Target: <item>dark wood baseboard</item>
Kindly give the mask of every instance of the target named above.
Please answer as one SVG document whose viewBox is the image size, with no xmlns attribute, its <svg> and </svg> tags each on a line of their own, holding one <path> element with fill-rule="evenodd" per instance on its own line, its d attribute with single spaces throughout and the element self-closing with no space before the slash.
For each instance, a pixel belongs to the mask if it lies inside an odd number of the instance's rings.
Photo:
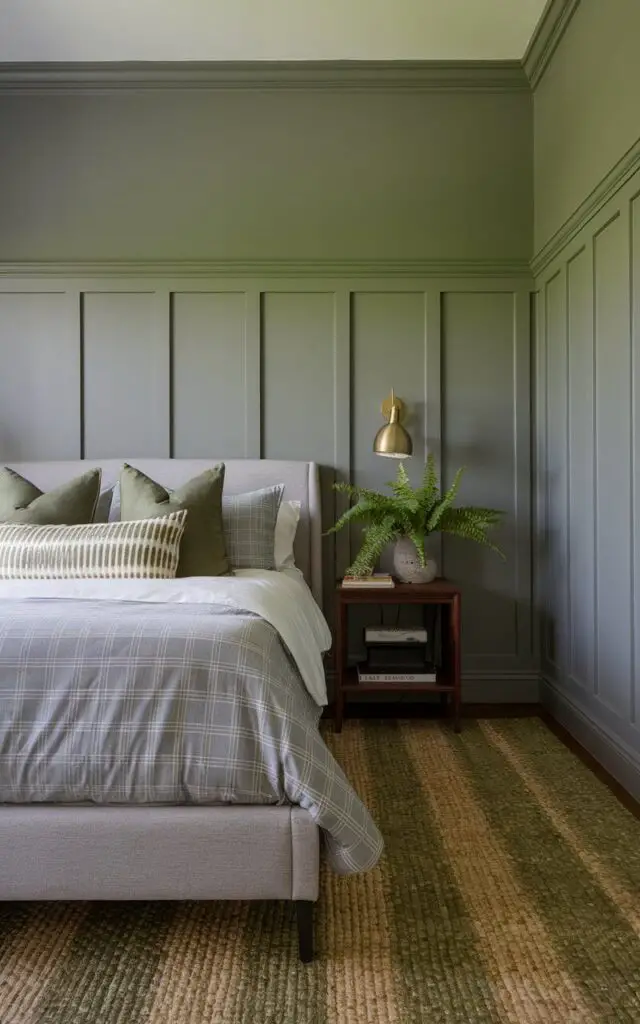
<svg viewBox="0 0 640 1024">
<path fill-rule="evenodd" d="M 462 717 L 468 719 L 539 717 L 561 742 L 577 756 L 613 793 L 627 810 L 640 820 L 640 803 L 596 759 L 585 747 L 540 704 L 533 703 L 519 704 L 512 703 L 498 704 L 467 703 L 462 705 Z M 395 701 L 386 703 L 369 702 L 365 703 L 349 702 L 347 719 L 417 718 L 447 721 L 439 704 Z M 333 704 L 324 709 L 323 718 L 331 719 L 333 715 Z"/>
<path fill-rule="evenodd" d="M 548 728 L 610 789 L 627 810 L 640 820 L 640 802 L 633 797 L 600 763 L 592 754 L 576 740 L 568 730 L 555 719 L 547 710 L 540 706 L 538 714 Z"/>
<path fill-rule="evenodd" d="M 431 702 L 403 701 L 381 702 L 350 702 L 347 706 L 346 722 L 350 719 L 411 719 L 416 718 L 447 721 L 448 715 L 443 713 L 439 703 Z M 540 716 L 540 705 L 536 703 L 463 703 L 461 709 L 462 717 L 467 719 L 490 718 L 516 718 Z M 333 704 L 324 709 L 322 718 L 333 719 Z"/>
</svg>

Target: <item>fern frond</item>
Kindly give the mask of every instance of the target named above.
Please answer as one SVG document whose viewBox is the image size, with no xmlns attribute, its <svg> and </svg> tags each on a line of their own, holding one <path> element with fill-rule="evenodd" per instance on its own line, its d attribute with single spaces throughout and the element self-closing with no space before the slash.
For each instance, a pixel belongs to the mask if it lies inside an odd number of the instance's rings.
<svg viewBox="0 0 640 1024">
<path fill-rule="evenodd" d="M 465 468 L 461 467 L 455 474 L 453 482 L 442 498 L 433 509 L 427 521 L 427 531 L 431 532 L 436 530 L 441 519 L 445 512 L 451 507 L 459 489 L 460 481 Z"/>
<path fill-rule="evenodd" d="M 463 470 L 458 470 L 451 485 L 443 495 L 439 491 L 435 460 L 430 453 L 426 462 L 421 487 L 413 489 L 403 463 L 399 465 L 396 480 L 388 485 L 391 493 L 384 493 L 342 482 L 334 485 L 335 491 L 349 495 L 354 503 L 340 517 L 327 533 L 334 533 L 353 523 L 360 522 L 364 524 L 362 548 L 348 571 L 356 576 L 372 573 L 385 546 L 400 537 L 409 537 L 415 545 L 422 565 L 426 563 L 425 542 L 428 535 L 437 530 L 472 540 L 505 555 L 489 540 L 488 530 L 500 521 L 502 513 L 498 510 L 476 506 L 453 508 Z"/>
<path fill-rule="evenodd" d="M 496 552 L 504 559 L 505 555 L 498 546 L 492 543 L 487 536 L 488 529 L 496 524 L 503 517 L 499 510 L 470 506 L 461 508 L 449 508 L 442 517 L 439 524 L 439 530 L 470 540 L 487 547 Z"/>
<path fill-rule="evenodd" d="M 373 524 L 365 529 L 361 548 L 356 558 L 348 570 L 348 575 L 361 576 L 369 575 L 373 572 L 381 554 L 386 545 L 398 538 L 398 530 L 394 518 L 390 516 L 378 523 Z"/>
<path fill-rule="evenodd" d="M 363 502 L 352 506 L 344 512 L 332 527 L 324 535 L 328 535 L 336 533 L 349 523 L 368 518 L 369 514 L 369 509 Z"/>
<path fill-rule="evenodd" d="M 398 467 L 397 479 L 387 484 L 391 489 L 395 496 L 404 500 L 415 500 L 415 492 L 411 485 L 409 477 L 402 462 L 401 461 Z"/>
<path fill-rule="evenodd" d="M 429 453 L 426 463 L 421 487 L 417 490 L 416 494 L 424 521 L 426 521 L 434 505 L 439 498 L 437 473 L 436 468 L 435 459 L 432 453 Z"/>
<path fill-rule="evenodd" d="M 413 531 L 407 534 L 416 548 L 419 560 L 422 568 L 425 568 L 426 564 L 425 541 L 426 537 L 424 532 L 418 531 Z"/>
</svg>

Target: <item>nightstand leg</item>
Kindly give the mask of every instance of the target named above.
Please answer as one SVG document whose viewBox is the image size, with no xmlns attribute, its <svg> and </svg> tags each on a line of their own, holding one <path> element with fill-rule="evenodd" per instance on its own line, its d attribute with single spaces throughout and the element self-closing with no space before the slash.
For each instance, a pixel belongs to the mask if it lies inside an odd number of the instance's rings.
<svg viewBox="0 0 640 1024">
<path fill-rule="evenodd" d="M 335 709 L 334 728 L 337 733 L 342 731 L 344 712 L 344 692 L 343 688 L 347 656 L 347 631 L 348 627 L 347 608 L 346 604 L 338 600 L 336 647 Z"/>
<path fill-rule="evenodd" d="M 461 713 L 461 604 L 460 597 L 457 593 L 453 598 L 450 608 L 450 633 L 449 637 L 452 679 L 453 683 L 452 707 L 454 731 L 459 734 L 461 727 L 460 719 Z"/>
<path fill-rule="evenodd" d="M 339 683 L 337 683 L 337 687 L 335 701 L 334 732 L 339 733 L 343 730 L 342 729 L 344 713 L 344 694 L 343 694 Z"/>
</svg>

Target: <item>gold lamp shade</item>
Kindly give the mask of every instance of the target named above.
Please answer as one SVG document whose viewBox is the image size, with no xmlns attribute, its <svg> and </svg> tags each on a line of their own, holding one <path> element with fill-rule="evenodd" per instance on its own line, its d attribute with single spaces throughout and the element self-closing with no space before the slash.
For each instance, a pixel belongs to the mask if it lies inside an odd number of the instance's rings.
<svg viewBox="0 0 640 1024">
<path fill-rule="evenodd" d="M 383 402 L 381 410 L 384 416 L 388 418 L 388 422 L 379 429 L 375 437 L 373 448 L 374 453 L 385 457 L 403 459 L 411 456 L 413 448 L 411 437 L 400 422 L 404 408 L 402 401 L 396 397 L 392 389 L 389 397 Z"/>
</svg>

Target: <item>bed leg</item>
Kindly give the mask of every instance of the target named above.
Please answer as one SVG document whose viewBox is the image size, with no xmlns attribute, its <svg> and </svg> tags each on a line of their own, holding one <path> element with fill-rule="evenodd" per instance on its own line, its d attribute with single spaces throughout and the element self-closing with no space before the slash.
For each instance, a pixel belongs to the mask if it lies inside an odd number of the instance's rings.
<svg viewBox="0 0 640 1024">
<path fill-rule="evenodd" d="M 304 963 L 308 963 L 312 961 L 314 956 L 313 941 L 313 902 L 304 900 L 295 900 L 300 960 Z"/>
</svg>

